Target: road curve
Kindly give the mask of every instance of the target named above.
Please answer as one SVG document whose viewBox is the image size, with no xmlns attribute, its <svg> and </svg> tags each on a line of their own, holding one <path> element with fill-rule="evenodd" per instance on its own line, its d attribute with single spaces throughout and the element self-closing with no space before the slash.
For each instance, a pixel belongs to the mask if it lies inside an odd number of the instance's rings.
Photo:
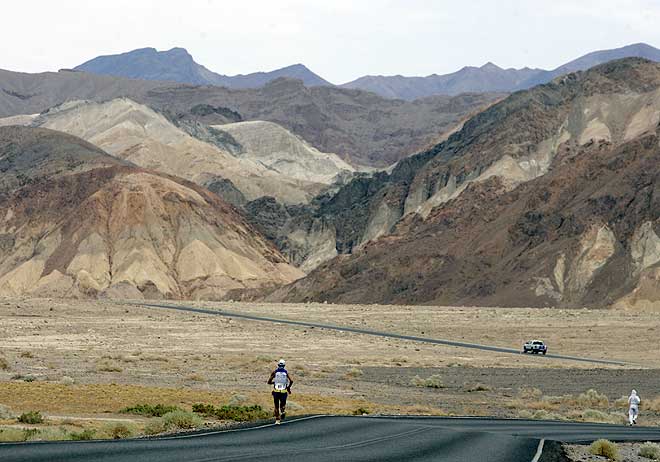
<svg viewBox="0 0 660 462">
<path fill-rule="evenodd" d="M 517 349 L 440 339 L 436 339 L 391 333 L 351 327 L 285 319 L 272 318 L 233 312 L 167 304 L 145 303 L 137 303 L 138 306 L 167 309 L 197 313 L 244 319 L 256 321 L 276 323 L 333 330 L 389 338 L 408 340 L 418 342 L 451 346 L 520 355 L 521 351 Z M 538 356 L 545 359 L 557 359 L 592 363 L 597 364 L 620 365 L 631 365 L 623 361 L 586 358 L 554 354 Z"/>
<path fill-rule="evenodd" d="M 274 459 L 292 461 L 406 461 L 525 462 L 550 460 L 556 445 L 548 444 L 554 441 L 573 442 L 590 442 L 601 437 L 616 441 L 660 441 L 660 429 L 648 427 L 629 427 L 599 424 L 470 418 L 313 416 L 285 422 L 278 426 L 271 424 L 245 429 L 225 431 L 210 431 L 201 433 L 158 438 L 106 441 L 16 443 L 0 444 L 0 459 L 4 462 L 31 462 L 35 461 L 68 462 L 96 461 L 101 462 L 179 462 L 248 461 Z M 535 459 L 542 439 L 546 444 L 539 458 Z"/>
</svg>

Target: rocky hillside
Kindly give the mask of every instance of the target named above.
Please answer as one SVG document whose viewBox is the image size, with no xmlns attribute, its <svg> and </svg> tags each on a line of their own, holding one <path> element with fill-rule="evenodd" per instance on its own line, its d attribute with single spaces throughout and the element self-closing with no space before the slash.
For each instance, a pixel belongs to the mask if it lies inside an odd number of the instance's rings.
<svg viewBox="0 0 660 462">
<path fill-rule="evenodd" d="M 629 57 L 639 57 L 660 62 L 660 50 L 643 43 L 638 43 L 615 49 L 596 51 L 573 60 L 552 70 L 532 69 L 527 67 L 520 69 L 503 69 L 490 62 L 480 67 L 467 66 L 453 73 L 441 75 L 434 74 L 426 77 L 382 76 L 364 76 L 343 85 L 341 87 L 366 90 L 374 92 L 385 97 L 411 100 L 432 95 L 455 95 L 466 92 L 511 92 L 532 87 L 536 85 L 546 83 L 559 76 L 573 72 L 584 70 L 609 61 Z"/>
<path fill-rule="evenodd" d="M 368 92 L 330 87 L 305 87 L 300 80 L 278 79 L 261 88 L 246 90 L 230 90 L 218 87 L 174 88 L 163 87 L 149 91 L 141 101 L 168 114 L 173 118 L 186 119 L 194 118 L 192 110 L 202 104 L 217 108 L 220 113 L 223 108 L 235 111 L 244 120 L 260 120 L 273 122 L 286 128 L 321 151 L 335 153 L 346 161 L 355 165 L 384 167 L 436 143 L 456 129 L 470 116 L 501 98 L 501 94 L 467 94 L 454 97 L 432 97 L 410 102 L 387 99 Z M 206 123 L 213 124 L 213 113 L 206 118 Z M 219 113 L 218 120 L 225 120 L 225 116 Z"/>
<path fill-rule="evenodd" d="M 120 97 L 126 97 L 164 114 L 177 126 L 194 122 L 209 125 L 259 120 L 273 122 L 287 129 L 321 152 L 335 153 L 351 165 L 384 167 L 439 142 L 470 116 L 502 97 L 496 94 L 462 95 L 455 97 L 434 97 L 411 102 L 386 99 L 367 92 L 329 87 L 305 87 L 300 80 L 278 79 L 261 88 L 233 90 L 215 86 L 196 86 L 96 75 L 83 72 L 62 71 L 57 73 L 25 74 L 0 70 L 0 117 L 37 114 L 59 104 L 77 100 L 103 102 Z"/>
<path fill-rule="evenodd" d="M 459 132 L 431 150 L 403 161 L 390 174 L 356 180 L 316 211 L 336 236 L 336 250 L 353 255 L 339 256 L 319 266 L 309 276 L 272 295 L 272 299 L 377 303 L 424 303 L 494 305 L 563 306 L 604 305 L 623 300 L 629 303 L 657 300 L 660 275 L 660 174 L 658 126 L 660 119 L 660 65 L 639 59 L 629 59 L 601 65 L 587 72 L 568 75 L 543 86 L 515 94 L 471 119 Z M 341 219 L 320 212 L 341 204 L 338 210 L 352 210 Z"/>
<path fill-rule="evenodd" d="M 197 126 L 185 126 L 195 137 L 151 109 L 126 98 L 121 98 L 102 103 L 78 101 L 56 106 L 32 120 L 30 124 L 65 132 L 83 138 L 116 157 L 122 158 L 140 166 L 184 178 L 205 186 L 226 180 L 248 201 L 264 196 L 271 196 L 286 204 L 307 202 L 330 181 L 310 181 L 295 173 L 291 174 L 284 168 L 278 170 L 254 157 L 255 149 L 249 150 L 241 142 L 245 135 L 234 137 L 228 132 Z M 311 177 L 315 177 L 314 172 L 328 173 L 328 162 L 320 152 L 314 157 L 310 155 L 304 159 Z M 278 135 L 261 129 L 258 134 L 263 144 L 277 147 Z M 294 152 L 292 147 L 289 151 L 290 159 L 297 155 L 305 157 L 306 153 Z M 280 150 L 287 150 L 291 146 L 280 146 Z M 338 175 L 340 170 L 336 167 L 333 174 Z"/>
<path fill-rule="evenodd" d="M 300 79 L 308 86 L 331 84 L 320 77 L 301 64 L 294 65 L 268 72 L 257 72 L 244 75 L 229 76 L 218 74 L 195 62 L 192 56 L 183 48 L 175 48 L 165 51 L 158 51 L 153 48 L 143 48 L 120 54 L 95 57 L 74 69 L 91 73 L 136 79 L 163 81 L 171 81 L 196 85 L 218 85 L 233 88 L 254 88 L 262 86 L 277 78 L 284 77 Z"/>
<path fill-rule="evenodd" d="M 204 189 L 188 182 L 140 168 L 128 162 L 108 155 L 96 147 L 76 137 L 45 129 L 12 126 L 0 128 L 0 295 L 62 296 L 79 297 L 110 296 L 128 298 L 223 298 L 235 291 L 291 282 L 302 274 L 289 265 L 278 251 L 246 222 L 238 211 Z"/>
<path fill-rule="evenodd" d="M 220 133 L 224 133 L 237 142 L 236 156 L 240 159 L 252 161 L 284 176 L 306 182 L 331 185 L 343 177 L 349 177 L 356 169 L 333 153 L 322 153 L 281 126 L 271 122 L 259 121 L 250 121 L 210 126 Z"/>
</svg>

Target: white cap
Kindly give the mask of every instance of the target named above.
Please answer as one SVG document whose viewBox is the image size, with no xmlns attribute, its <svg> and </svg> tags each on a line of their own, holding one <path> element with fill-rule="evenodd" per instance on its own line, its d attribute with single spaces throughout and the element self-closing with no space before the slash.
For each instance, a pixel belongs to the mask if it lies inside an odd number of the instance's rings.
<svg viewBox="0 0 660 462">
<path fill-rule="evenodd" d="M 280 359 L 278 362 L 278 366 L 285 366 L 285 361 L 284 359 Z"/>
</svg>

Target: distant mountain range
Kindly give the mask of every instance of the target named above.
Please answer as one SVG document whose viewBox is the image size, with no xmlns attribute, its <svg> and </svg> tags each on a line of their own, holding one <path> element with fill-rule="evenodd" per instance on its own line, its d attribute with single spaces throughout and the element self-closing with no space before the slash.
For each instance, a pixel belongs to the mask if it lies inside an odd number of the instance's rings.
<svg viewBox="0 0 660 462">
<path fill-rule="evenodd" d="M 388 76 L 365 76 L 338 86 L 346 88 L 370 91 L 385 97 L 411 100 L 434 95 L 457 95 L 461 93 L 508 92 L 531 88 L 536 85 L 548 82 L 560 75 L 587 69 L 612 60 L 630 57 L 639 57 L 660 62 L 660 50 L 642 42 L 615 49 L 592 52 L 551 70 L 526 68 L 518 69 L 503 69 L 490 62 L 480 67 L 467 66 L 454 73 L 422 77 Z M 138 79 L 169 81 L 199 85 L 217 85 L 232 88 L 256 88 L 280 77 L 301 79 L 306 86 L 329 86 L 333 85 L 300 63 L 269 72 L 259 72 L 243 75 L 230 76 L 218 74 L 195 62 L 190 54 L 183 47 L 160 52 L 153 48 L 144 48 L 121 54 L 97 57 L 78 66 L 75 70 Z"/>
<path fill-rule="evenodd" d="M 348 88 L 360 89 L 374 92 L 386 97 L 411 100 L 435 94 L 455 95 L 466 92 L 511 92 L 530 88 L 536 85 L 546 83 L 561 75 L 584 70 L 612 60 L 630 57 L 639 57 L 660 62 L 660 50 L 644 43 L 638 43 L 615 49 L 592 52 L 560 66 L 553 70 L 533 69 L 527 67 L 520 69 L 503 69 L 490 62 L 480 67 L 465 67 L 456 72 L 443 75 L 434 74 L 426 77 L 380 76 L 364 76 L 341 86 Z"/>
<path fill-rule="evenodd" d="M 257 72 L 245 75 L 228 76 L 215 73 L 195 62 L 186 49 L 176 47 L 166 51 L 158 51 L 153 48 L 142 48 L 118 55 L 100 56 L 78 66 L 74 69 L 99 74 L 138 79 L 168 81 L 201 85 L 217 85 L 232 88 L 256 88 L 280 77 L 286 77 L 300 79 L 307 86 L 332 85 L 301 64 L 296 64 L 269 72 Z"/>
</svg>

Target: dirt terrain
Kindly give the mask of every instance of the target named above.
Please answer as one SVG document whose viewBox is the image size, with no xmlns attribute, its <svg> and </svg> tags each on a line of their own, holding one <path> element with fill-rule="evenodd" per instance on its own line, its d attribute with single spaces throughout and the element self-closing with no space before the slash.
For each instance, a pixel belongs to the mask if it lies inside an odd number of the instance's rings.
<svg viewBox="0 0 660 462">
<path fill-rule="evenodd" d="M 543 338 L 554 353 L 631 361 L 630 366 L 600 366 L 528 355 L 515 355 L 420 343 L 333 331 L 141 307 L 129 302 L 8 298 L 0 300 L 0 353 L 6 367 L 0 367 L 0 403 L 16 414 L 36 409 L 53 419 L 93 421 L 100 419 L 145 419 L 118 414 L 119 409 L 141 403 L 177 405 L 186 408 L 199 401 L 219 405 L 231 403 L 270 405 L 269 388 L 264 382 L 278 357 L 285 357 L 296 382 L 290 408 L 291 414 L 364 412 L 451 415 L 486 415 L 623 422 L 626 405 L 619 399 L 635 386 L 644 400 L 641 424 L 660 423 L 660 403 L 657 378 L 660 360 L 653 352 L 636 346 L 652 344 L 660 326 L 660 319 L 654 311 L 559 310 L 293 304 L 204 303 L 200 306 L 273 317 L 306 320 L 517 348 L 525 338 Z M 635 345 L 628 342 L 634 332 Z"/>
</svg>

